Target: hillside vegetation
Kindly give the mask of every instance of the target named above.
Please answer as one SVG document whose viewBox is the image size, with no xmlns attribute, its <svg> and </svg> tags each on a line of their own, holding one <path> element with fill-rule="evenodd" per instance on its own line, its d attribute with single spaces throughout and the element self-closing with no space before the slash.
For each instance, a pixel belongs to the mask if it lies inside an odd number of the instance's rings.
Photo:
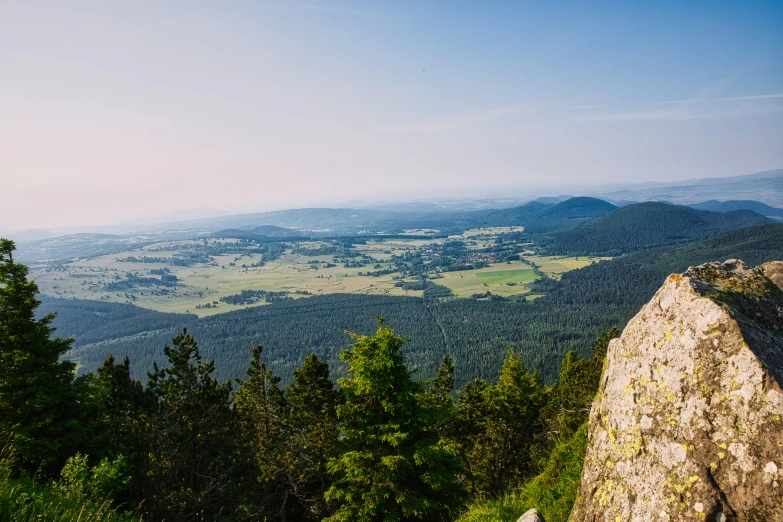
<svg viewBox="0 0 783 522">
<path fill-rule="evenodd" d="M 740 210 L 728 212 L 714 212 L 698 210 L 687 207 L 654 202 L 648 202 L 625 206 L 570 229 L 553 234 L 552 239 L 545 243 L 548 250 L 553 253 L 576 255 L 598 254 L 614 256 L 663 246 L 688 242 L 707 237 L 728 230 L 769 223 L 769 219 L 748 210 Z"/>
<path fill-rule="evenodd" d="M 571 227 L 616 209 L 617 207 L 603 200 L 587 197 L 574 197 L 558 203 L 551 204 L 534 201 L 518 207 L 498 211 L 484 216 L 482 222 L 487 226 L 501 226 L 524 225 L 527 232 L 536 233 L 550 232 Z"/>
<path fill-rule="evenodd" d="M 132 355 L 134 375 L 143 377 L 154 361 L 162 358 L 158 348 L 185 326 L 202 340 L 205 356 L 217 359 L 216 375 L 223 380 L 240 376 L 244 370 L 246 346 L 263 343 L 271 367 L 285 378 L 311 351 L 333 364 L 337 376 L 343 371 L 337 356 L 349 341 L 344 331 L 371 332 L 377 315 L 385 314 L 399 333 L 411 339 L 403 349 L 409 365 L 418 368 L 422 378 L 433 376 L 442 355 L 451 354 L 457 364 L 455 374 L 458 386 L 477 376 L 491 380 L 508 346 L 516 346 L 528 365 L 539 370 L 545 382 L 554 382 L 559 361 L 569 349 L 585 356 L 592 338 L 614 325 L 621 326 L 646 302 L 669 274 L 685 270 L 688 266 L 737 256 L 753 265 L 783 257 L 783 224 L 771 224 L 726 232 L 689 245 L 665 248 L 603 262 L 563 274 L 561 280 L 545 279 L 534 282 L 533 290 L 547 295 L 529 302 L 466 299 L 442 302 L 413 298 L 343 295 L 339 294 L 287 301 L 204 318 L 180 314 L 161 314 L 129 305 L 76 300 L 45 300 L 40 310 L 59 313 L 54 322 L 59 335 L 77 337 L 71 357 L 87 370 L 95 369 L 109 353 Z"/>
<path fill-rule="evenodd" d="M 763 216 L 783 218 L 783 209 L 773 207 L 761 202 L 750 200 L 733 200 L 723 201 L 712 200 L 701 203 L 687 205 L 700 210 L 706 210 L 720 212 L 728 212 L 738 210 L 749 210 L 757 213 Z"/>
<path fill-rule="evenodd" d="M 582 360 L 570 351 L 560 366 L 560 384 L 547 387 L 512 348 L 506 352 L 494 383 L 478 378 L 455 391 L 454 360 L 444 355 L 434 378 L 422 381 L 406 366 L 402 348 L 406 342 L 378 317 L 375 335 L 351 334 L 351 344 L 339 354 L 346 371 L 335 388 L 328 364 L 311 353 L 294 372 L 286 387 L 268 366 L 260 344 L 246 350 L 245 377 L 232 383 L 214 378 L 215 362 L 204 360 L 196 339 L 185 329 L 161 348 L 166 362 L 153 365 L 145 384 L 131 378 L 129 358 L 120 363 L 111 355 L 94 372 L 75 379 L 72 363 L 61 358 L 75 341 L 52 337 L 51 315 L 35 319 L 37 287 L 27 279 L 27 267 L 13 262 L 14 243 L 0 241 L 0 436 L 10 447 L 0 473 L 0 506 L 16 520 L 41 519 L 121 521 L 115 509 L 127 509 L 141 519 L 177 521 L 208 520 L 305 521 L 454 520 L 470 496 L 498 496 L 535 475 L 557 442 L 552 433 L 565 440 L 573 438 L 596 387 L 608 340 L 617 335 L 615 329 L 597 339 L 591 357 Z"/>
<path fill-rule="evenodd" d="M 739 257 L 753 264 L 783 257 L 783 224 L 769 224 L 724 232 L 686 245 L 661 247 L 530 282 L 540 298 L 527 302 L 491 298 L 446 300 L 339 294 L 273 302 L 265 306 L 206 317 L 152 312 L 131 305 L 74 300 L 48 300 L 40 307 L 25 266 L 12 262 L 13 242 L 3 240 L 0 271 L 0 434 L 14 449 L 1 485 L 0 503 L 17 491 L 28 493 L 66 516 L 78 504 L 80 513 L 115 519 L 119 508 L 147 519 L 184 520 L 349 521 L 404 520 L 512 520 L 529 507 L 539 507 L 551 521 L 565 520 L 575 497 L 586 438 L 584 425 L 600 376 L 608 342 L 671 273 L 711 260 Z M 415 256 L 402 257 L 405 269 L 418 266 Z M 500 271 L 492 276 L 504 280 L 518 275 Z M 52 338 L 54 325 L 59 335 L 74 334 L 74 339 Z"/>
</svg>

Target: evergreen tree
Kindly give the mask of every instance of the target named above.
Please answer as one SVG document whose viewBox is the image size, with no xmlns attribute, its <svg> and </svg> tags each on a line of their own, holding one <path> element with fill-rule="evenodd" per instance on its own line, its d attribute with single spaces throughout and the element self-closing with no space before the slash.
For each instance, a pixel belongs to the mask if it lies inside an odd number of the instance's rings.
<svg viewBox="0 0 783 522">
<path fill-rule="evenodd" d="M 350 377 L 339 380 L 346 401 L 337 408 L 343 452 L 329 462 L 329 468 L 337 477 L 326 494 L 327 500 L 337 502 L 337 507 L 329 522 L 348 521 L 354 522 L 436 520 L 445 516 L 445 510 L 454 505 L 459 492 L 455 476 L 459 469 L 455 447 L 426 426 L 426 416 L 420 403 L 421 384 L 414 381 L 409 370 L 405 367 L 401 349 L 405 340 L 383 325 L 381 320 L 375 336 L 352 335 L 355 342 L 340 356 L 347 364 Z"/>
<path fill-rule="evenodd" d="M 598 389 L 609 342 L 620 334 L 615 326 L 609 332 L 602 332 L 600 337 L 595 340 L 591 357 L 587 359 L 579 359 L 574 351 L 569 351 L 562 361 L 559 373 L 559 381 L 552 391 L 549 402 L 542 413 L 543 421 L 548 427 L 550 436 L 561 441 L 570 438 L 588 418 L 591 405 Z"/>
<path fill-rule="evenodd" d="M 145 490 L 145 479 L 148 471 L 142 419 L 147 418 L 153 411 L 155 398 L 150 391 L 145 390 L 138 379 L 132 379 L 130 372 L 130 359 L 126 356 L 123 362 L 117 362 L 111 353 L 97 370 L 97 375 L 89 374 L 98 405 L 93 414 L 93 423 L 97 428 L 93 447 L 97 446 L 99 450 L 91 455 L 113 458 L 124 455 L 134 482 L 127 495 L 122 495 L 121 501 L 142 501 L 138 494 Z"/>
<path fill-rule="evenodd" d="M 510 349 L 503 364 L 497 385 L 473 387 L 468 392 L 464 392 L 465 400 L 460 400 L 461 410 L 470 405 L 473 417 L 463 438 L 469 438 L 467 445 L 471 450 L 464 456 L 471 464 L 473 487 L 477 492 L 497 495 L 535 473 L 536 436 L 540 431 L 540 412 L 544 404 L 546 391 L 536 371 L 532 374 L 523 366 L 520 356 Z"/>
<path fill-rule="evenodd" d="M 492 388 L 490 412 L 490 436 L 496 448 L 494 471 L 491 475 L 490 492 L 499 493 L 511 484 L 516 484 L 526 477 L 531 475 L 534 469 L 531 465 L 531 451 L 539 425 L 538 420 L 544 397 L 544 388 L 537 371 L 531 374 L 523 365 L 521 357 L 511 350 L 503 364 L 497 385 Z"/>
<path fill-rule="evenodd" d="M 341 396 L 330 379 L 328 365 L 313 354 L 306 358 L 301 369 L 294 370 L 294 378 L 286 391 L 287 409 L 284 417 L 285 433 L 285 460 L 288 464 L 287 476 L 292 494 L 302 508 L 300 519 L 307 517 L 313 520 L 320 520 L 328 515 L 328 506 L 324 498 L 325 493 L 331 484 L 331 477 L 327 470 L 327 461 L 336 457 L 337 427 L 336 408 L 340 401 Z"/>
<path fill-rule="evenodd" d="M 455 406 L 452 394 L 455 382 L 454 375 L 455 369 L 452 358 L 444 355 L 437 376 L 424 382 L 425 391 L 421 395 L 421 404 L 430 415 L 429 424 L 431 429 L 436 430 L 441 437 L 450 437 L 453 429 Z"/>
<path fill-rule="evenodd" d="M 475 379 L 465 385 L 459 394 L 453 425 L 452 435 L 459 444 L 460 460 L 464 469 L 470 493 L 474 496 L 483 491 L 478 480 L 479 472 L 481 468 L 480 463 L 473 458 L 477 452 L 476 447 L 482 434 L 486 431 L 486 426 L 489 416 L 488 390 L 489 386 L 484 379 Z"/>
<path fill-rule="evenodd" d="M 285 395 L 279 384 L 280 378 L 268 369 L 262 357 L 263 348 L 259 345 L 253 348 L 252 356 L 247 369 L 247 380 L 237 380 L 238 389 L 234 396 L 235 407 L 240 419 L 245 440 L 252 449 L 255 457 L 257 479 L 261 489 L 257 493 L 254 506 L 246 507 L 253 512 L 260 512 L 272 520 L 286 520 L 289 512 L 292 508 L 290 482 L 285 475 L 287 464 L 282 450 L 286 436 L 283 423 L 286 407 Z"/>
<path fill-rule="evenodd" d="M 72 339 L 52 338 L 53 313 L 37 320 L 34 314 L 40 303 L 36 298 L 38 286 L 27 279 L 28 267 L 13 261 L 14 241 L 0 238 L 0 432 L 11 436 L 18 467 L 22 469 L 34 470 L 41 467 L 46 471 L 54 471 L 73 448 L 79 427 L 72 424 L 74 409 L 78 404 L 73 383 L 75 366 L 72 362 L 59 360 L 71 347 Z"/>
<path fill-rule="evenodd" d="M 185 331 L 173 339 L 173 348 L 166 346 L 164 350 L 170 366 L 161 370 L 155 363 L 154 371 L 148 374 L 148 388 L 157 401 L 155 411 L 146 421 L 149 462 L 147 498 L 152 500 L 155 517 L 170 520 L 217 520 L 230 517 L 238 502 L 238 493 L 243 486 L 244 475 L 238 438 L 239 427 L 236 416 L 230 405 L 230 383 L 220 383 L 213 378 L 214 362 L 203 362 L 196 341 Z"/>
</svg>

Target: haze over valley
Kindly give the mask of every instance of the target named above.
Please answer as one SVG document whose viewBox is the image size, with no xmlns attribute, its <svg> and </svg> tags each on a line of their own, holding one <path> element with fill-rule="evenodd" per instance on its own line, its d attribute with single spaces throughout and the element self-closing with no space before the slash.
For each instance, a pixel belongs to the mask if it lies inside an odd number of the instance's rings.
<svg viewBox="0 0 783 522">
<path fill-rule="evenodd" d="M 745 522 L 783 520 L 783 154 L 783 2 L 675 3 L 332 0 L 298 2 L 0 1 L 0 522 L 533 522 L 670 521 Z"/>
</svg>

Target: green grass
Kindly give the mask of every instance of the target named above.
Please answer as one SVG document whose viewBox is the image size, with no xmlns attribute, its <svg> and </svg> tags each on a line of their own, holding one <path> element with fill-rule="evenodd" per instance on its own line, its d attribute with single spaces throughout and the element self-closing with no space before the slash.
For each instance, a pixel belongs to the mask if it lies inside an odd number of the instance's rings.
<svg viewBox="0 0 783 522">
<path fill-rule="evenodd" d="M 585 423 L 571 439 L 559 444 L 553 449 L 543 473 L 526 483 L 518 490 L 501 498 L 475 501 L 457 522 L 514 522 L 526 511 L 532 508 L 537 508 L 547 522 L 566 522 L 574 505 L 580 481 L 587 444 L 587 426 Z"/>
<path fill-rule="evenodd" d="M 120 515 L 113 510 L 108 502 L 99 505 L 88 502 L 76 501 L 65 498 L 56 493 L 47 485 L 42 485 L 25 478 L 14 480 L 9 478 L 5 476 L 0 476 L 0 522 L 131 522 L 137 519 Z"/>
<path fill-rule="evenodd" d="M 9 467 L 10 450 L 7 446 L 0 449 L 0 522 L 138 522 L 137 518 L 118 514 L 108 501 L 100 504 L 84 500 L 77 500 L 65 497 L 53 489 L 51 485 L 39 483 L 27 477 L 12 479 Z"/>
<path fill-rule="evenodd" d="M 475 275 L 484 283 L 489 284 L 500 284 L 511 283 L 530 282 L 536 280 L 537 276 L 532 268 L 531 269 L 515 270 L 499 270 L 488 272 L 480 272 Z"/>
</svg>

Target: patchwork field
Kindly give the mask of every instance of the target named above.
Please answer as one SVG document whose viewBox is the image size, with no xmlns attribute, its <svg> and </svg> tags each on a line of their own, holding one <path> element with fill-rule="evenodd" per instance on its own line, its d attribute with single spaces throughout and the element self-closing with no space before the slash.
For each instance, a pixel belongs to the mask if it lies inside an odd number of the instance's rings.
<svg viewBox="0 0 783 522">
<path fill-rule="evenodd" d="M 547 256 L 525 255 L 525 259 L 534 264 L 542 272 L 551 277 L 558 279 L 563 273 L 586 266 L 598 261 L 612 259 L 609 257 L 587 257 L 583 256 L 575 257 Z"/>
<path fill-rule="evenodd" d="M 532 268 L 530 269 L 507 270 L 481 271 L 477 271 L 476 276 L 484 283 L 489 285 L 496 284 L 521 283 L 526 282 L 530 282 L 538 278 L 537 276 Z"/>
<path fill-rule="evenodd" d="M 514 261 L 509 263 L 498 264 L 475 270 L 448 272 L 443 273 L 441 279 L 433 280 L 438 284 L 446 286 L 452 290 L 456 296 L 465 298 L 489 292 L 493 295 L 497 295 L 505 297 L 526 294 L 530 291 L 530 284 L 540 277 L 536 272 L 536 268 L 521 261 Z M 539 271 L 550 277 L 557 278 L 564 272 L 589 265 L 598 258 L 583 257 L 579 259 L 543 256 L 524 256 L 524 260 L 535 264 Z M 541 296 L 540 294 L 526 295 L 526 299 L 534 299 Z"/>
<path fill-rule="evenodd" d="M 592 258 L 558 258 L 526 255 L 522 258 L 492 263 L 493 255 L 485 250 L 494 244 L 496 235 L 510 232 L 506 229 L 482 229 L 466 233 L 465 239 L 426 239 L 380 238 L 348 246 L 350 255 L 335 241 L 305 241 L 281 244 L 274 255 L 236 240 L 163 242 L 116 254 L 78 260 L 56 267 L 34 267 L 32 274 L 42 293 L 55 297 L 127 302 L 164 312 L 188 312 L 203 316 L 264 304 L 283 298 L 305 298 L 309 296 L 336 293 L 352 293 L 422 297 L 421 279 L 409 267 L 414 266 L 434 283 L 449 288 L 456 297 L 514 296 L 528 294 L 531 283 L 543 274 L 558 278 L 563 272 L 592 263 Z M 433 268 L 449 250 L 460 247 L 466 260 L 458 263 L 475 262 L 482 268 L 450 271 Z M 197 258 L 183 266 L 177 265 L 184 252 Z M 477 252 L 475 243 L 488 246 Z M 230 254 L 223 251 L 233 248 L 239 250 Z M 194 254 L 200 250 L 211 254 Z"/>
</svg>

